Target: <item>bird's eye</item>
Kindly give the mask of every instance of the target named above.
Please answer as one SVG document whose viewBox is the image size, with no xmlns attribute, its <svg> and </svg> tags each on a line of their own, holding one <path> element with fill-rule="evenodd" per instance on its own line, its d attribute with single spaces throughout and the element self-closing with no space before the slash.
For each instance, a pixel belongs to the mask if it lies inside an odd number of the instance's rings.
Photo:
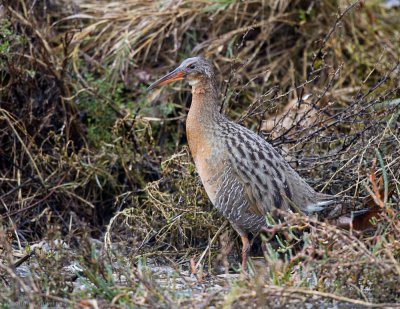
<svg viewBox="0 0 400 309">
<path fill-rule="evenodd" d="M 191 64 L 187 67 L 190 69 L 195 69 L 195 64 Z"/>
</svg>

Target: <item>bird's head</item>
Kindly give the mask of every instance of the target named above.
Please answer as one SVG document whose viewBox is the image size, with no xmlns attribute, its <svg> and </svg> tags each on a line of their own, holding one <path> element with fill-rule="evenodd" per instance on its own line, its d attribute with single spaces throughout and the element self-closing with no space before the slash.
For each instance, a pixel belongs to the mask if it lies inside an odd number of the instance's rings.
<svg viewBox="0 0 400 309">
<path fill-rule="evenodd" d="M 189 58 L 183 61 L 176 69 L 159 79 L 148 87 L 148 90 L 151 90 L 157 87 L 161 86 L 180 80 L 184 79 L 188 81 L 190 85 L 194 86 L 195 85 L 203 80 L 207 79 L 211 80 L 214 74 L 212 66 L 205 58 L 201 57 L 192 57 L 194 58 Z"/>
</svg>

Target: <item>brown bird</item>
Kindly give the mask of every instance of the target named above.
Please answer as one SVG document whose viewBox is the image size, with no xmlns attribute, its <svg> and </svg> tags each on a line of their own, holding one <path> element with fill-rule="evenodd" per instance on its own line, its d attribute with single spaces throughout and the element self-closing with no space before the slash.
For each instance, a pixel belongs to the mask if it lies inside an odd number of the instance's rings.
<svg viewBox="0 0 400 309">
<path fill-rule="evenodd" d="M 243 245 L 242 252 L 242 270 L 247 267 L 247 254 L 250 246 L 248 237 L 248 233 L 256 233 L 266 226 L 265 215 L 275 209 L 288 210 L 309 214 L 323 210 L 326 206 L 336 204 L 335 197 L 317 192 L 293 169 L 273 147 L 260 136 L 248 129 L 227 119 L 219 110 L 218 90 L 212 65 L 202 57 L 187 58 L 175 70 L 161 78 L 149 86 L 148 90 L 183 79 L 187 80 L 192 87 L 192 103 L 187 117 L 186 128 L 188 144 L 198 172 L 205 189 L 211 201 L 216 208 L 231 224 L 241 237 Z"/>
</svg>

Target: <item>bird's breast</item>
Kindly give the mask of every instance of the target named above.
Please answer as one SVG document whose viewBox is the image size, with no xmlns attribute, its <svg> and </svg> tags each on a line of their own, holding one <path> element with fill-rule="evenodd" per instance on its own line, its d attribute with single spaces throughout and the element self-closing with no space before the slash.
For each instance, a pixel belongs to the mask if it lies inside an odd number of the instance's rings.
<svg viewBox="0 0 400 309">
<path fill-rule="evenodd" d="M 225 166 L 225 159 L 226 157 L 223 145 L 213 138 L 212 134 L 208 134 L 204 128 L 193 126 L 187 124 L 187 135 L 188 143 L 196 168 L 205 189 L 212 203 L 214 204 L 216 195 Z"/>
</svg>

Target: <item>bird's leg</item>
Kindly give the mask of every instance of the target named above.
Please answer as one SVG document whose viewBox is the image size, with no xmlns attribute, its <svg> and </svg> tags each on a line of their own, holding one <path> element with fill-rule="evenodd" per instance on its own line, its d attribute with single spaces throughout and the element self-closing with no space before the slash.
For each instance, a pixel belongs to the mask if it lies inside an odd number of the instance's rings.
<svg viewBox="0 0 400 309">
<path fill-rule="evenodd" d="M 247 235 L 241 235 L 242 245 L 242 272 L 246 273 L 247 269 L 248 252 L 249 252 L 250 247 L 250 243 L 248 238 Z"/>
<path fill-rule="evenodd" d="M 250 244 L 248 236 L 246 231 L 245 231 L 234 223 L 235 222 L 231 222 L 232 226 L 240 236 L 241 237 L 242 245 L 242 257 L 241 270 L 243 275 L 247 274 L 247 269 L 248 253 L 250 248 Z"/>
</svg>

